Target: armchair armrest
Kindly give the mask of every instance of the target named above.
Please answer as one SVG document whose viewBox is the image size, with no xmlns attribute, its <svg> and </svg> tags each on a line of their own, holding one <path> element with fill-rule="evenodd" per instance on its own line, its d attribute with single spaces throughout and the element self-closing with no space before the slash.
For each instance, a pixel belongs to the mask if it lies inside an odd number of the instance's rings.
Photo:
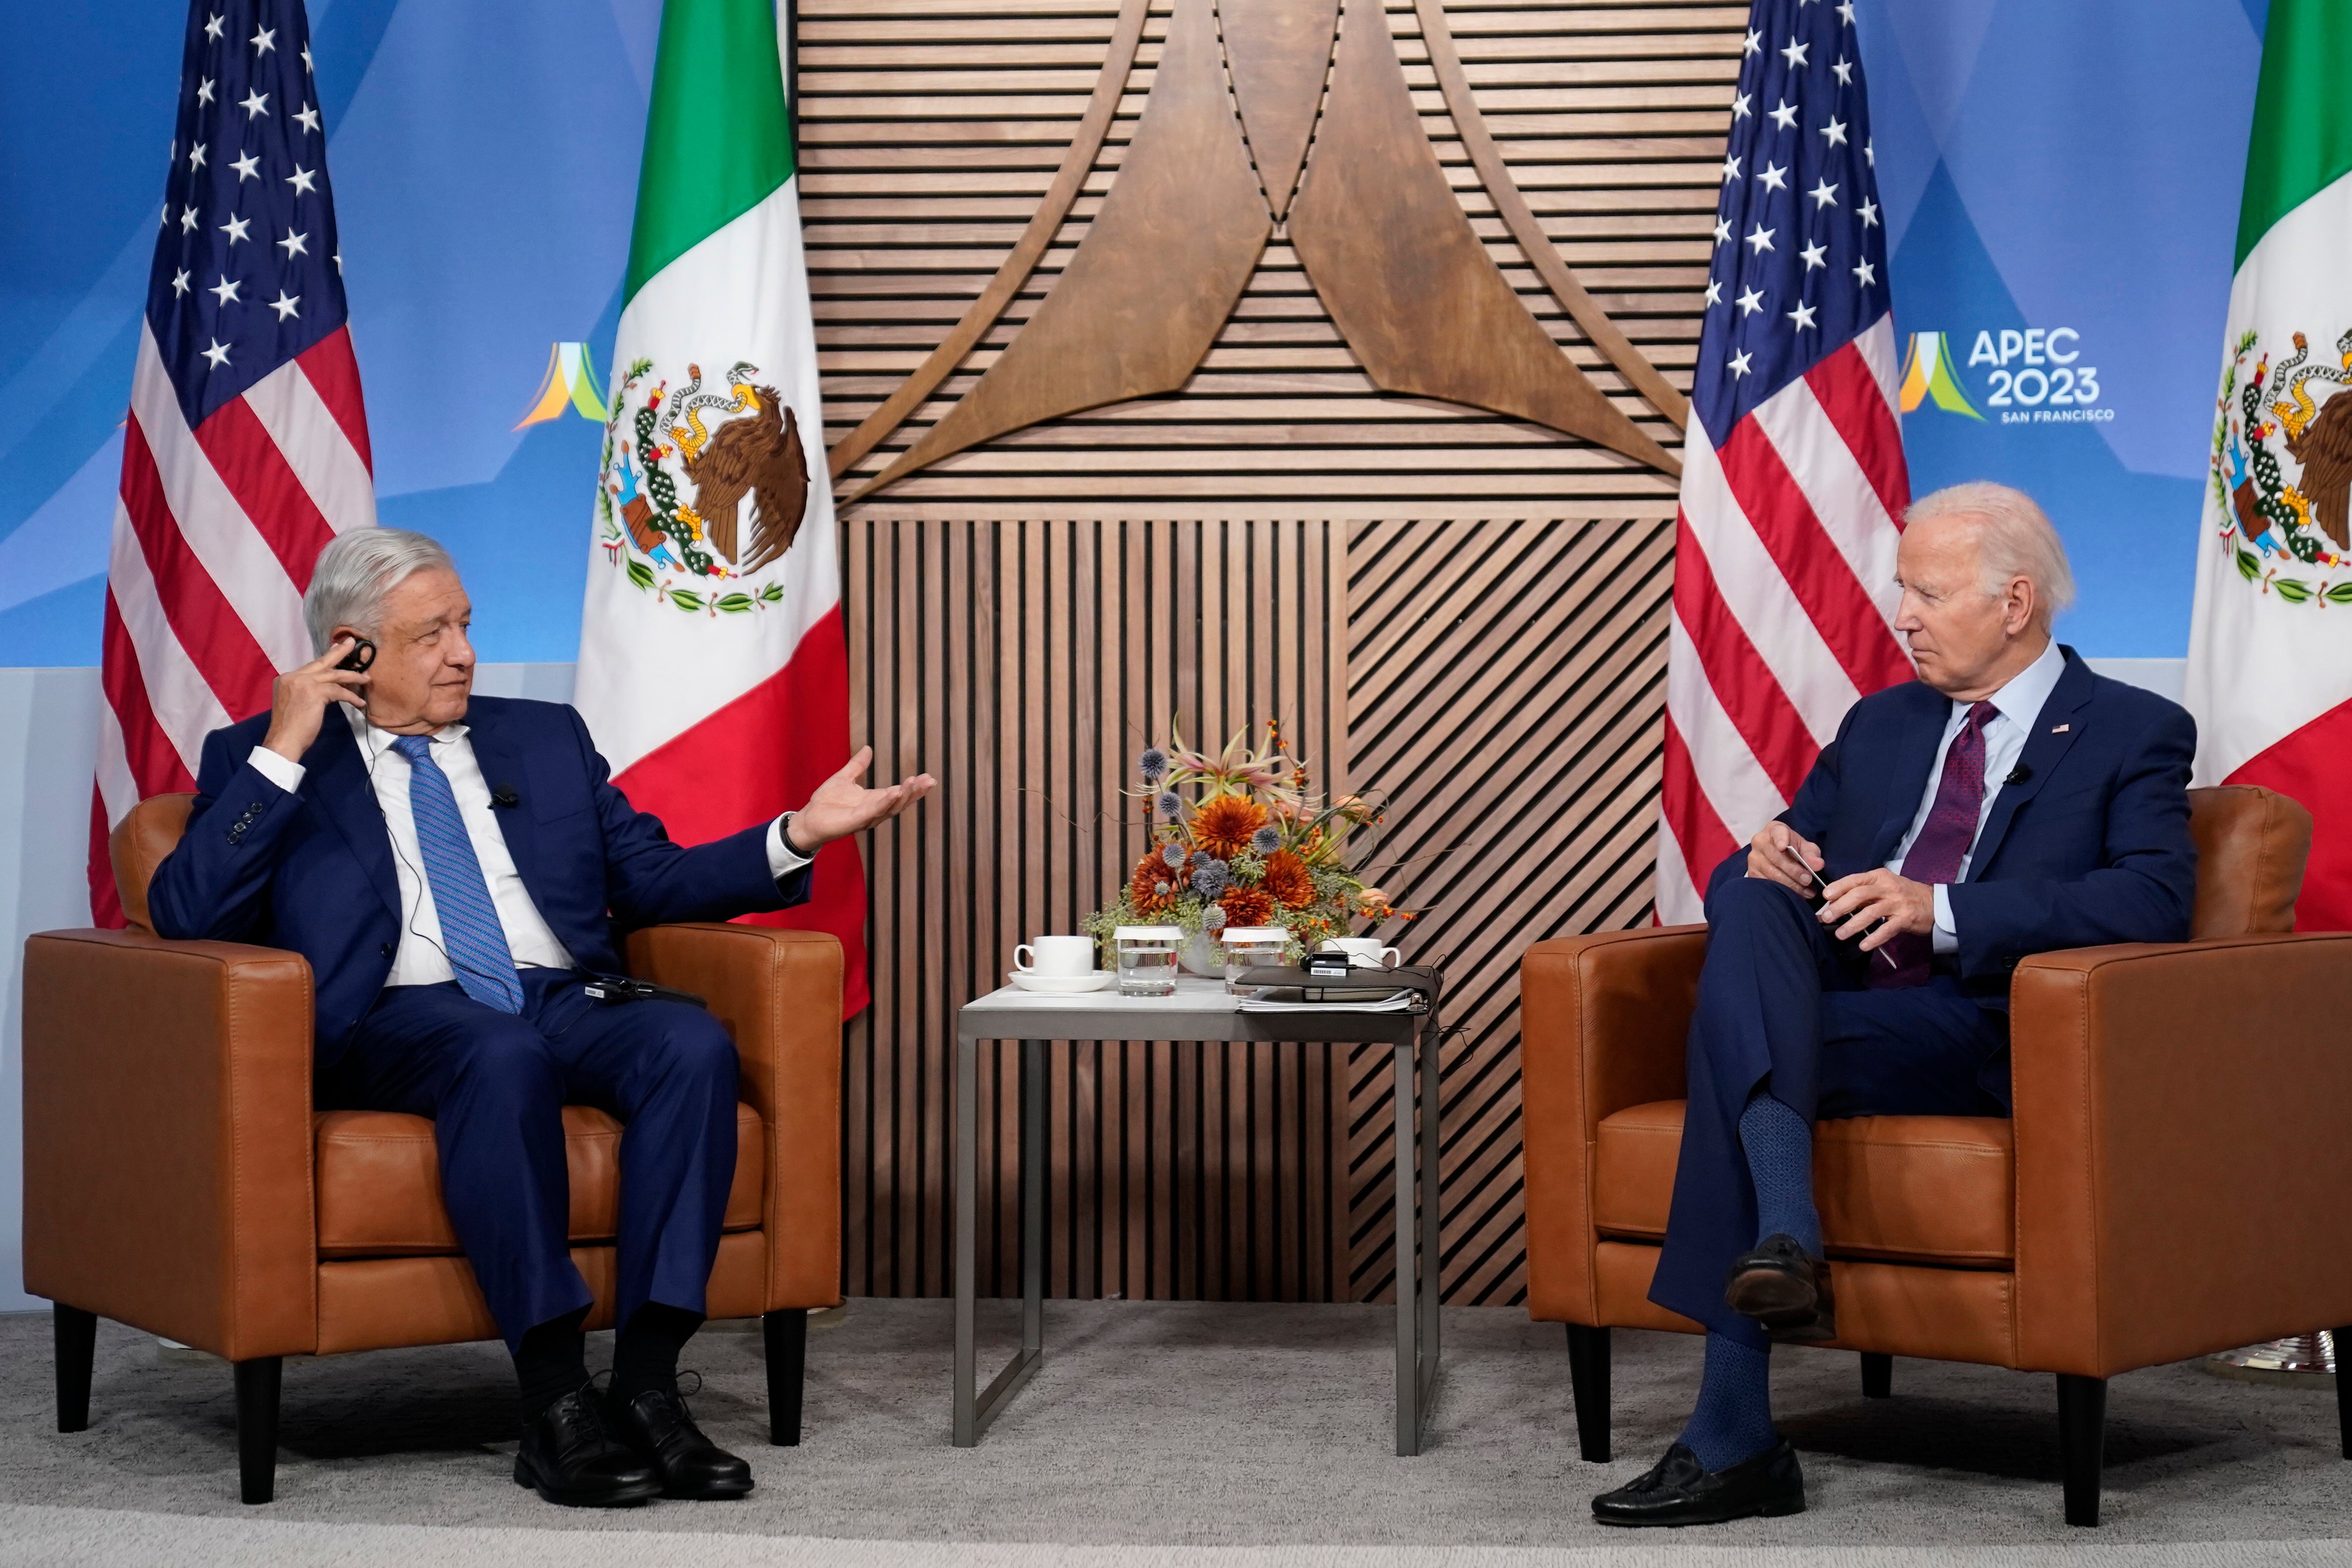
<svg viewBox="0 0 2352 1568">
<path fill-rule="evenodd" d="M 692 923 L 648 927 L 627 937 L 629 972 L 644 979 L 702 994 L 736 1041 L 741 1066 L 740 1097 L 761 1115 L 768 1131 L 770 1172 L 763 1227 L 768 1242 L 767 1310 L 834 1305 L 841 1299 L 840 1187 L 843 959 L 838 940 L 822 932 L 734 923 Z"/>
<path fill-rule="evenodd" d="M 2016 1147 L 2016 1289 L 2021 1367 L 2099 1377 L 2294 1332 L 2352 1323 L 2352 1222 L 2343 1205 L 2352 1176 L 2352 1064 L 2344 1016 L 2352 997 L 2352 933 L 2306 933 L 2082 949 L 2038 955 L 2021 963 L 2012 981 L 2011 1053 Z"/>
<path fill-rule="evenodd" d="M 311 1351 L 316 1345 L 316 1242 L 311 1141 L 312 996 L 309 964 L 291 952 L 223 942 L 167 941 L 142 931 L 44 931 L 27 939 L 24 978 L 25 1267 L 27 1290 L 237 1360 Z"/>
<path fill-rule="evenodd" d="M 1591 1192 L 1595 1133 L 1601 1120 L 1633 1105 L 1685 1097 L 1685 1040 L 1705 949 L 1706 926 L 1693 925 L 1601 933 L 1538 942 L 1528 949 L 1521 963 L 1522 1089 L 1529 1313 L 1538 1320 L 1591 1323 L 1599 1311 L 1591 1271 L 1593 1240 Z"/>
</svg>

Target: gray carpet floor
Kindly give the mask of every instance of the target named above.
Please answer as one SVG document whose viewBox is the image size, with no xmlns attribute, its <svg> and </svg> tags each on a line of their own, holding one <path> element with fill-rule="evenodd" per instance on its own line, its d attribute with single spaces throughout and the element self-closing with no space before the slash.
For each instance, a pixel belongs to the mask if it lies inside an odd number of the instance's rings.
<svg viewBox="0 0 2352 1568">
<path fill-rule="evenodd" d="M 2231 1383 L 2186 1364 L 2133 1373 L 2111 1384 L 2105 1527 L 2094 1535 L 2062 1524 L 2052 1380 L 1985 1369 L 1898 1360 L 1893 1400 L 1864 1402 L 1853 1355 L 1792 1349 L 1775 1357 L 1775 1411 L 1806 1465 L 1811 1510 L 1801 1516 L 1661 1537 L 1605 1532 L 1589 1521 L 1588 1497 L 1645 1468 L 1679 1428 L 1699 1371 L 1696 1341 L 1622 1331 L 1616 1337 L 1616 1463 L 1591 1467 L 1577 1458 L 1561 1332 L 1507 1309 L 1452 1310 L 1432 1442 L 1416 1459 L 1391 1452 L 1391 1315 L 1386 1308 L 1051 1302 L 1045 1365 L 975 1450 L 948 1445 L 949 1313 L 945 1301 L 857 1300 L 837 1328 L 811 1334 L 806 1441 L 794 1450 L 766 1447 L 758 1335 L 712 1329 L 688 1349 L 708 1386 L 693 1403 L 710 1435 L 751 1458 L 760 1487 L 738 1504 L 658 1503 L 618 1516 L 553 1510 L 509 1480 L 515 1428 L 509 1370 L 498 1346 L 467 1346 L 288 1362 L 277 1503 L 254 1510 L 236 1502 L 233 1406 L 226 1367 L 166 1360 L 146 1336 L 103 1325 L 89 1430 L 55 1432 L 47 1314 L 0 1318 L 0 1563 L 282 1561 L 490 1563 L 837 1563 L 891 1568 L 953 1562 L 1369 1568 L 1381 1564 L 1827 1563 L 1854 1565 L 2352 1562 L 2352 1468 L 2339 1458 L 2332 1394 Z M 992 1353 L 1010 1345 L 1012 1309 L 988 1305 Z M 1020 1546 L 1018 1552 L 937 1549 L 976 1542 Z"/>
</svg>

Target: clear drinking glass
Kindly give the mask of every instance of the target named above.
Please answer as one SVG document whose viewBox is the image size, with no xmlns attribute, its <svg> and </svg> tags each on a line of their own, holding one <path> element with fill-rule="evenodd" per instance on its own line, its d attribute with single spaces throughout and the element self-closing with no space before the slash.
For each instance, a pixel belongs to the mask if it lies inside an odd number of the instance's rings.
<svg viewBox="0 0 2352 1568">
<path fill-rule="evenodd" d="M 1229 994 L 1252 994 L 1258 988 L 1243 983 L 1241 976 L 1253 969 L 1281 964 L 1289 947 L 1289 933 L 1280 926 L 1254 928 L 1229 928 L 1222 933 L 1225 984 Z"/>
<path fill-rule="evenodd" d="M 1116 928 L 1114 938 L 1117 949 L 1120 994 L 1130 996 L 1168 996 L 1176 991 L 1177 951 L 1183 934 L 1179 927 L 1137 926 Z"/>
</svg>

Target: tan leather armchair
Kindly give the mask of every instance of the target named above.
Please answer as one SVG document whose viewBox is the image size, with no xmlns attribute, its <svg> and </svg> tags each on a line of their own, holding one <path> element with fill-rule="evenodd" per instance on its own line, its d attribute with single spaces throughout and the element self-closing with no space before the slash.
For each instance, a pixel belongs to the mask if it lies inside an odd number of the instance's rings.
<svg viewBox="0 0 2352 1568">
<path fill-rule="evenodd" d="M 2264 789 L 2231 787 L 2190 792 L 2200 874 L 2190 942 L 2051 952 L 2021 963 L 2011 984 L 2012 1119 L 1878 1116 L 1818 1123 L 1814 1173 L 1843 1348 L 1862 1352 L 1864 1395 L 1885 1396 L 1895 1354 L 2057 1373 L 2067 1521 L 2097 1523 L 2105 1380 L 2120 1373 L 2352 1321 L 2352 1224 L 2341 1198 L 2352 1186 L 2351 933 L 2291 933 L 2312 822 L 2299 804 Z M 1704 925 L 1612 932 L 1536 943 L 1522 960 L 1523 1079 L 1530 1316 L 1566 1323 L 1581 1451 L 1589 1461 L 1609 1458 L 1609 1328 L 1700 1330 L 1646 1299 L 1668 1212 L 1685 1104 L 1685 1038 L 1706 938 Z M 2352 1377 L 2337 1386 L 2352 1458 Z"/>
<path fill-rule="evenodd" d="M 24 985 L 26 1288 L 54 1301 L 59 1430 L 87 1426 L 96 1321 L 100 1315 L 216 1353 L 234 1363 L 243 1500 L 266 1503 L 272 1497 L 281 1357 L 499 1338 L 441 1203 L 432 1121 L 399 1113 L 313 1110 L 311 973 L 301 956 L 266 947 L 158 938 L 146 919 L 149 879 L 181 836 L 193 797 L 183 794 L 142 801 L 114 833 L 110 847 L 129 931 L 48 931 L 27 939 Z M 709 1290 L 709 1318 L 763 1317 L 772 1442 L 799 1442 L 806 1310 L 839 1302 L 840 945 L 829 935 L 730 923 L 652 927 L 629 937 L 625 960 L 636 976 L 702 994 L 735 1039 L 741 1060 L 738 1169 Z M 572 1256 L 598 1299 L 588 1327 L 612 1327 L 620 1125 L 601 1110 L 567 1107 Z"/>
</svg>

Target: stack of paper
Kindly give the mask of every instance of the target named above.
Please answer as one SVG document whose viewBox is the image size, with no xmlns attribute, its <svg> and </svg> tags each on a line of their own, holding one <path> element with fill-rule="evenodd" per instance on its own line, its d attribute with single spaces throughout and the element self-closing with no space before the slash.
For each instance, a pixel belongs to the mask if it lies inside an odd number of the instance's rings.
<svg viewBox="0 0 2352 1568">
<path fill-rule="evenodd" d="M 1395 1013 L 1421 1011 L 1425 1005 L 1419 993 L 1407 988 L 1386 994 L 1333 989 L 1320 992 L 1323 1000 L 1307 1000 L 1307 993 L 1300 988 L 1269 987 L 1239 1001 L 1239 1010 L 1256 1013 Z"/>
</svg>

